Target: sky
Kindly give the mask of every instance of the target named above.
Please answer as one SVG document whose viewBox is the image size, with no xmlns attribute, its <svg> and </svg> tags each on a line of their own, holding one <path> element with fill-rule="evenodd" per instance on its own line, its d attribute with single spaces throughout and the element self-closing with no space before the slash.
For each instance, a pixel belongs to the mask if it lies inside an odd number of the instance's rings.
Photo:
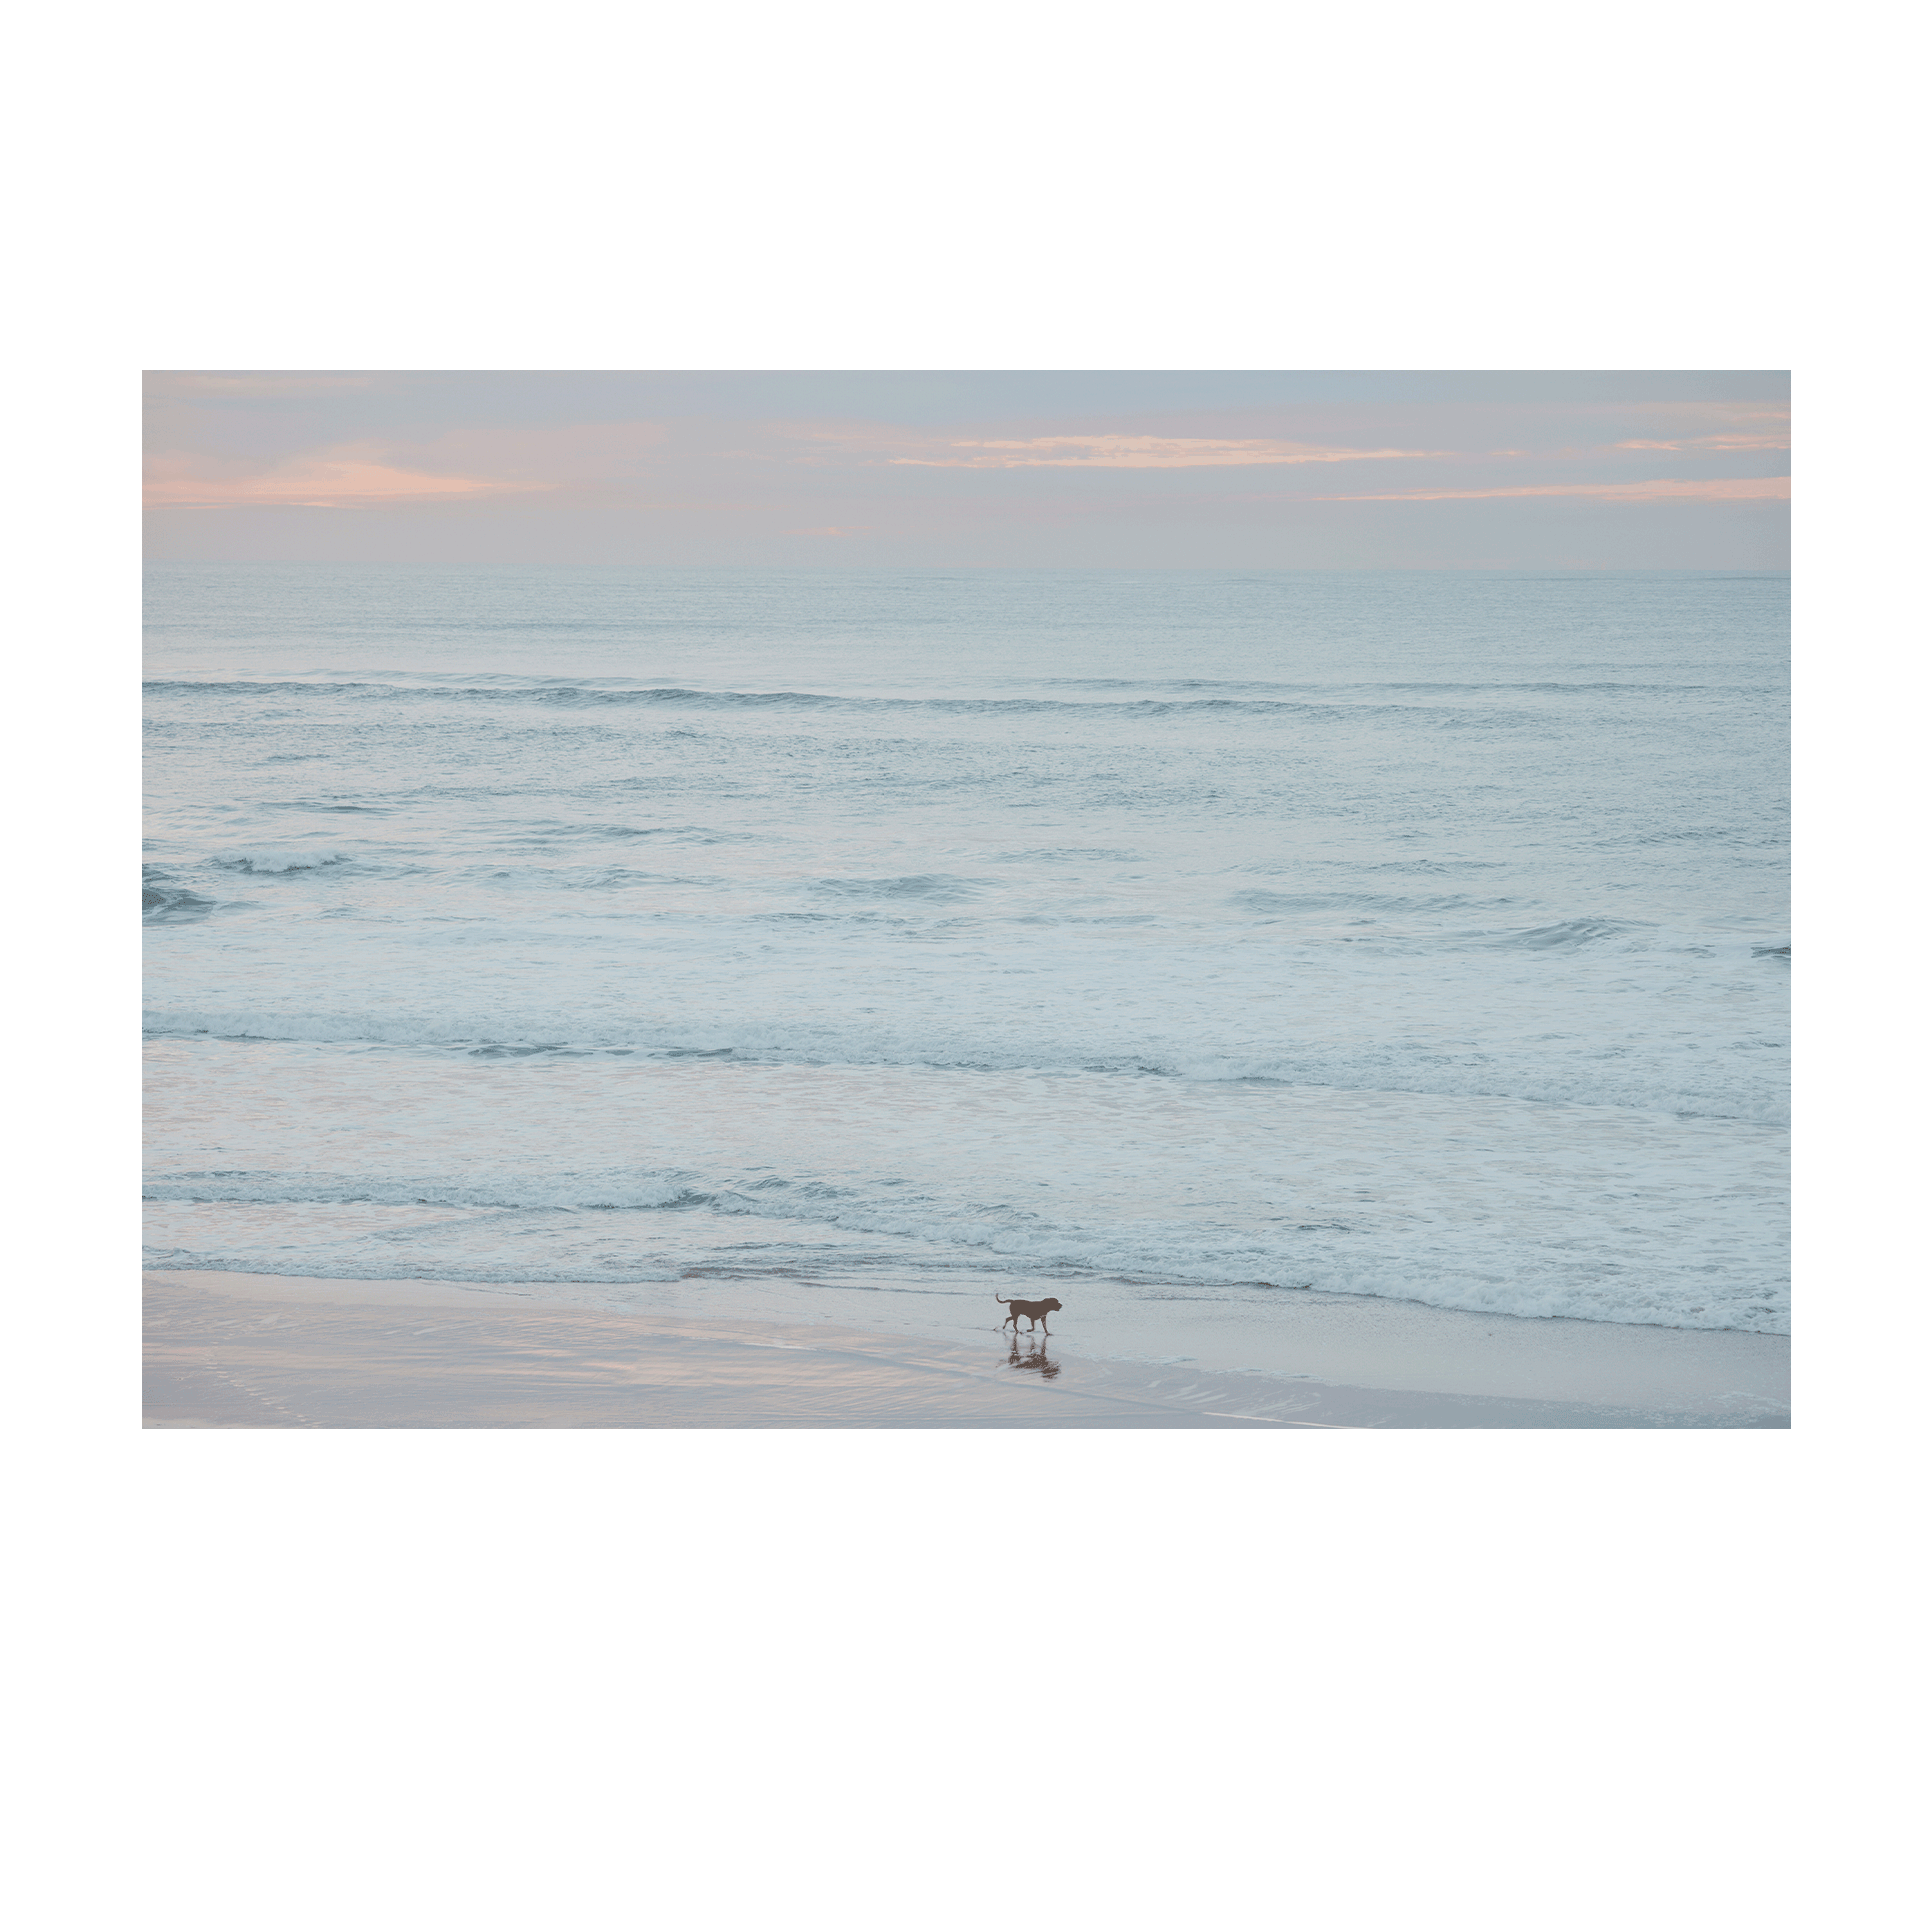
<svg viewBox="0 0 1920 1920">
<path fill-rule="evenodd" d="M 1788 375 L 1780 372 L 1397 373 L 1331 372 L 420 372 L 160 371 L 145 376 L 146 553 L 153 559 L 595 563 L 768 566 L 1785 569 L 1788 555 Z"/>
</svg>

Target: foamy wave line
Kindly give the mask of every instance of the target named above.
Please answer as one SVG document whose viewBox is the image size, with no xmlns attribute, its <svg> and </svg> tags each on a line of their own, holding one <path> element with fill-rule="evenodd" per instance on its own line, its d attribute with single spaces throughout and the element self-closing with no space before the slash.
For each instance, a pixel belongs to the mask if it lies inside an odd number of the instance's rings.
<svg viewBox="0 0 1920 1920">
<path fill-rule="evenodd" d="M 1286 715 L 1312 720 L 1375 719 L 1388 714 L 1407 721 L 1502 731 L 1553 722 L 1553 717 L 1509 708 L 1485 708 L 1363 698 L 1235 698 L 1219 697 L 1064 700 L 1028 697 L 948 697 L 820 694 L 793 690 L 748 691 L 671 686 L 619 687 L 592 684 L 452 685 L 395 684 L 371 681 L 237 680 L 154 680 L 143 683 L 146 694 L 302 697 L 365 701 L 421 701 L 585 707 L 659 707 L 719 711 L 823 711 L 955 715 L 1111 715 L 1140 718 L 1187 715 Z"/>
<path fill-rule="evenodd" d="M 1657 703 L 1681 694 L 1742 695 L 1756 690 L 1749 681 L 1683 682 L 1665 679 L 1550 681 L 1496 679 L 1391 681 L 1371 678 L 1343 681 L 1321 678 L 1298 681 L 1199 678 L 1190 676 L 1099 677 L 1027 676 L 1019 684 L 1073 693 L 1286 696 L 1325 700 L 1336 695 L 1364 699 L 1385 695 L 1633 695 Z M 149 691 L 360 691 L 486 693 L 507 696 L 546 693 L 609 695 L 704 694 L 723 690 L 661 685 L 631 676 L 432 672 L 416 669 L 377 669 L 366 666 L 306 674 L 228 675 L 180 673 L 154 676 L 143 683 Z M 847 701 L 893 698 L 905 702 L 940 696 L 802 694 L 775 692 L 758 697 L 800 697 Z M 554 621 L 541 623 L 542 634 L 575 630 L 576 623 Z M 489 630 L 482 622 L 469 631 Z"/>
<path fill-rule="evenodd" d="M 638 1172 L 620 1169 L 496 1178 L 484 1183 L 428 1177 L 295 1173 L 246 1169 L 214 1169 L 154 1176 L 146 1183 L 142 1198 L 150 1202 L 412 1206 L 491 1210 L 654 1210 L 715 1204 L 723 1191 L 691 1174 Z"/>
<path fill-rule="evenodd" d="M 349 863 L 350 855 L 307 848 L 263 847 L 255 849 L 228 851 L 210 856 L 209 864 L 215 867 L 248 874 L 279 874 L 318 869 Z"/>
<path fill-rule="evenodd" d="M 541 1056 L 620 1055 L 656 1061 L 705 1060 L 748 1066 L 854 1066 L 957 1071 L 1128 1074 L 1204 1082 L 1244 1082 L 1373 1093 L 1516 1099 L 1553 1104 L 1661 1112 L 1775 1128 L 1790 1122 L 1784 1050 L 1734 1084 L 1712 1084 L 1661 1072 L 1658 1058 L 1614 1063 L 1525 1059 L 1494 1063 L 1458 1057 L 1424 1058 L 1389 1045 L 1346 1051 L 1254 1047 L 1216 1051 L 1131 1050 L 1030 1039 L 995 1044 L 965 1032 L 915 1037 L 829 1029 L 648 1029 L 613 1023 L 476 1028 L 469 1015 L 430 1019 L 413 1016 L 154 1009 L 147 1016 L 146 1038 L 347 1043 L 458 1051 L 476 1059 L 503 1060 Z"/>
</svg>

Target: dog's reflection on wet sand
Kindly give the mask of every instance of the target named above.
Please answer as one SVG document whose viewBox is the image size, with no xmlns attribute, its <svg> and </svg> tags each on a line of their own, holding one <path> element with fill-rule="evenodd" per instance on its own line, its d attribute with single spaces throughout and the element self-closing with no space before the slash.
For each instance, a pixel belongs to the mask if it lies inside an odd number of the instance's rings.
<svg viewBox="0 0 1920 1920">
<path fill-rule="evenodd" d="M 1059 1363 L 1049 1360 L 1047 1353 L 1047 1335 L 1041 1334 L 1036 1344 L 1034 1335 L 1021 1336 L 1016 1332 L 1011 1338 L 1006 1364 L 1020 1369 L 1038 1371 L 1044 1379 L 1053 1379 L 1060 1371 Z M 1022 1349 L 1023 1338 L 1027 1348 Z"/>
</svg>

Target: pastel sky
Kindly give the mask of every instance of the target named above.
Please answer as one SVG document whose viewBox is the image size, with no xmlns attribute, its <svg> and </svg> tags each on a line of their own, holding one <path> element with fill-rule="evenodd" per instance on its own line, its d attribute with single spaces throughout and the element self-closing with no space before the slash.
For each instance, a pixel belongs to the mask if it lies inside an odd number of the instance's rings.
<svg viewBox="0 0 1920 1920">
<path fill-rule="evenodd" d="M 1788 550 L 1788 377 L 1783 373 L 525 373 L 151 372 L 145 380 L 147 552 L 157 559 L 548 561 L 746 565 L 1785 568 Z"/>
</svg>

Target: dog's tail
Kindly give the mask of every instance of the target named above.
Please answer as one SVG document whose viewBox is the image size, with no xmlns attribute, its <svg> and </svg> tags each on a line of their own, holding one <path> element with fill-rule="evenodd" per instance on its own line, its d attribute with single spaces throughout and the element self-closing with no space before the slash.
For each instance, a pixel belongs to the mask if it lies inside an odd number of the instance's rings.
<svg viewBox="0 0 1920 1920">
<path fill-rule="evenodd" d="M 1010 1304 L 997 1294 L 994 1297 L 997 1303 L 1004 1304 Z"/>
</svg>

